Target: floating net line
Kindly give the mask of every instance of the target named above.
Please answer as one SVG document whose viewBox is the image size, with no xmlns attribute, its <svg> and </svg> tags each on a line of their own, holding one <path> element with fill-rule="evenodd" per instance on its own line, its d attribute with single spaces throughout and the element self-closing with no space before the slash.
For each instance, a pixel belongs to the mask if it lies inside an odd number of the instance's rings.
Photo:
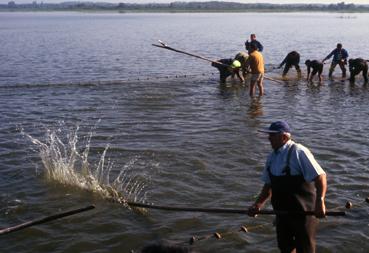
<svg viewBox="0 0 369 253">
<path fill-rule="evenodd" d="M 14 84 L 0 85 L 0 89 L 6 89 L 27 88 L 32 88 L 53 87 L 76 86 L 94 86 L 113 85 L 117 85 L 130 83 L 141 82 L 159 81 L 166 80 L 171 80 L 192 78 L 199 77 L 209 77 L 216 76 L 216 78 L 211 78 L 215 81 L 219 81 L 218 80 L 219 73 L 213 72 L 209 73 L 189 74 L 181 74 L 160 76 L 144 77 L 137 77 L 124 79 L 108 80 L 94 80 L 80 81 L 60 82 L 54 81 L 56 82 L 34 83 L 22 83 Z"/>
</svg>

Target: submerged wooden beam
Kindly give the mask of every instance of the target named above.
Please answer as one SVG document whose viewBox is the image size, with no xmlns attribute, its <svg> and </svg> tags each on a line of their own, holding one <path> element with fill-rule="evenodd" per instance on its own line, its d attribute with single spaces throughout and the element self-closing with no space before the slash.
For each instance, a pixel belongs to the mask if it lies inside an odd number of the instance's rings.
<svg viewBox="0 0 369 253">
<path fill-rule="evenodd" d="M 42 218 L 30 221 L 11 227 L 5 228 L 0 230 L 0 235 L 6 234 L 24 229 L 32 226 L 41 224 L 58 219 L 68 216 L 83 212 L 88 211 L 95 208 L 95 206 L 94 205 L 90 205 L 83 208 L 76 209 L 56 214 Z"/>
</svg>

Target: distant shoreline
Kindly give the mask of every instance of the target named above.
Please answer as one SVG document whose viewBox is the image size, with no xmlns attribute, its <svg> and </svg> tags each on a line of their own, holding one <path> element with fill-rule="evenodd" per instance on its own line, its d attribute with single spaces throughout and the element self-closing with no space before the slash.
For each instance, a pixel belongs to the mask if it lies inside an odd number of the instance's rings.
<svg viewBox="0 0 369 253">
<path fill-rule="evenodd" d="M 70 12 L 93 13 L 119 13 L 123 14 L 128 13 L 185 13 L 313 13 L 350 14 L 362 14 L 369 13 L 369 10 L 357 11 L 338 11 L 316 10 L 296 10 L 276 9 L 244 10 L 210 10 L 212 9 L 206 10 L 161 10 L 156 9 L 154 10 L 110 10 L 88 9 L 45 9 L 41 10 L 29 9 L 0 9 L 0 13 L 8 13 L 25 12 L 31 13 L 31 12 L 35 13 L 56 12 Z"/>
<path fill-rule="evenodd" d="M 249 3 L 227 2 L 216 1 L 202 2 L 182 2 L 160 3 L 148 3 L 144 4 L 134 3 L 122 3 L 82 2 L 66 2 L 55 4 L 41 2 L 41 3 L 34 2 L 29 4 L 18 4 L 14 1 L 11 1 L 6 4 L 0 4 L 0 12 L 48 12 L 59 11 L 92 12 L 132 13 L 291 13 L 295 12 L 308 13 L 369 13 L 369 5 L 346 4 L 343 2 L 335 4 L 281 4 L 259 3 Z"/>
</svg>

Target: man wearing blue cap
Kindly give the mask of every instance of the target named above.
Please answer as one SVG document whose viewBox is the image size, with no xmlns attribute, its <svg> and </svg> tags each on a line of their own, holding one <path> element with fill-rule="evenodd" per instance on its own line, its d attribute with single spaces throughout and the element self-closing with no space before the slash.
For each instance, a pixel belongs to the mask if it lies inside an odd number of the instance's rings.
<svg viewBox="0 0 369 253">
<path fill-rule="evenodd" d="M 275 211 L 283 211 L 276 215 L 276 228 L 278 247 L 282 253 L 315 253 L 315 237 L 317 225 L 317 218 L 321 218 L 325 217 L 325 196 L 327 188 L 326 175 L 311 153 L 306 147 L 291 140 L 291 130 L 287 122 L 283 121 L 276 121 L 270 125 L 268 129 L 259 131 L 269 133 L 269 140 L 274 151 L 268 156 L 262 177 L 264 185 L 256 201 L 249 209 L 249 215 L 254 216 L 264 205 L 267 200 L 271 197 L 272 206 Z M 304 215 L 303 211 L 315 211 L 315 216 Z"/>
</svg>

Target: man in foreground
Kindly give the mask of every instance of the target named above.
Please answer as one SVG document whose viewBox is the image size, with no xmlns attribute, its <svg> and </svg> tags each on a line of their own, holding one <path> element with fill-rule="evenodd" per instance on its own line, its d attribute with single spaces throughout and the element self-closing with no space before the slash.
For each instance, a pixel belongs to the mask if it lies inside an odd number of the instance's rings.
<svg viewBox="0 0 369 253">
<path fill-rule="evenodd" d="M 283 121 L 278 121 L 271 124 L 269 128 L 261 131 L 269 134 L 269 138 L 273 151 L 268 157 L 263 173 L 262 178 L 264 185 L 256 201 L 249 209 L 248 214 L 253 217 L 264 205 L 267 200 L 271 197 L 271 202 L 274 210 L 287 212 L 284 214 L 278 214 L 276 217 L 276 228 L 278 247 L 282 253 L 315 253 L 315 237 L 317 225 L 317 218 L 321 218 L 325 217 L 325 196 L 327 188 L 326 175 L 311 153 L 306 147 L 291 140 L 291 133 L 289 125 Z M 315 211 L 315 216 L 304 215 L 302 211 Z"/>
</svg>

